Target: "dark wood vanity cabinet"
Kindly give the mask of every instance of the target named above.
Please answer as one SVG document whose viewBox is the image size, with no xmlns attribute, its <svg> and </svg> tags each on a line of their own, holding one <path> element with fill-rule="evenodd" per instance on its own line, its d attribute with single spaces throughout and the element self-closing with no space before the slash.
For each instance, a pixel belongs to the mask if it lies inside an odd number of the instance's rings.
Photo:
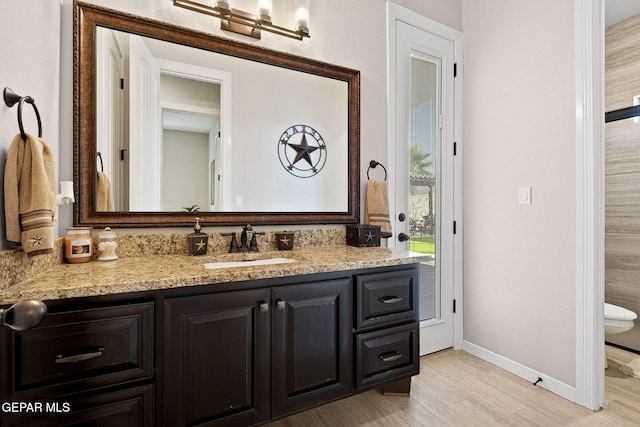
<svg viewBox="0 0 640 427">
<path fill-rule="evenodd" d="M 351 393 L 352 365 L 350 340 L 351 328 L 351 279 L 342 279 L 270 288 L 166 299 L 164 303 L 164 339 L 165 345 L 163 426 L 199 425 L 206 426 L 231 426 L 252 425 L 347 395 Z"/>
<path fill-rule="evenodd" d="M 351 394 L 352 384 L 351 320 L 352 307 L 351 298 L 351 278 L 346 278 L 301 285 L 286 286 L 273 289 L 272 294 L 274 305 L 272 324 L 272 417 L 275 418 Z"/>
<path fill-rule="evenodd" d="M 359 391 L 378 386 L 397 378 L 408 377 L 419 373 L 419 329 L 418 314 L 419 270 L 415 268 L 406 268 L 398 270 L 378 272 L 356 276 L 357 307 L 356 312 L 356 329 L 354 334 L 355 368 L 355 386 Z"/>
<path fill-rule="evenodd" d="M 168 426 L 205 425 L 211 426 L 226 425 L 251 425 L 270 420 L 270 289 L 262 289 L 166 299 L 164 303 L 164 391 L 162 425 Z"/>
<path fill-rule="evenodd" d="M 0 404 L 32 403 L 32 408 L 2 406 L 0 414 L 1 426 L 26 425 L 30 426 L 87 425 L 141 426 L 153 425 L 154 392 L 151 384 L 154 373 L 154 302 L 139 303 L 84 309 L 55 308 L 37 328 L 19 332 L 2 329 L 1 356 Z"/>
<path fill-rule="evenodd" d="M 0 327 L 0 402 L 39 402 L 59 405 L 60 412 L 23 413 L 0 412 L 0 426 L 59 426 L 66 425 L 113 426 L 253 426 L 378 386 L 410 383 L 410 377 L 418 373 L 417 265 L 410 265 L 190 287 L 51 302 L 49 313 L 41 326 L 20 333 Z"/>
</svg>

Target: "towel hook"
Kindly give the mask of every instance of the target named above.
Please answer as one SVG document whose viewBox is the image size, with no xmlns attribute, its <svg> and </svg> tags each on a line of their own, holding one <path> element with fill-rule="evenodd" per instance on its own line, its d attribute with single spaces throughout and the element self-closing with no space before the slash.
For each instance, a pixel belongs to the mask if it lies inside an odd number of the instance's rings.
<svg viewBox="0 0 640 427">
<path fill-rule="evenodd" d="M 385 167 L 380 163 L 374 160 L 371 160 L 367 172 L 367 178 L 370 179 L 369 176 L 369 170 L 373 168 L 376 168 L 378 165 L 381 166 L 384 171 L 385 175 L 384 181 L 385 180 L 386 182 L 387 178 L 387 172 Z"/>
<path fill-rule="evenodd" d="M 5 87 L 3 92 L 3 96 L 5 103 L 8 107 L 12 107 L 18 102 L 18 122 L 21 136 L 22 140 L 26 142 L 26 136 L 23 125 L 22 118 L 22 107 L 25 102 L 31 104 L 35 112 L 38 124 L 38 137 L 41 138 L 42 136 L 42 125 L 40 115 L 35 103 L 34 99 L 30 96 L 23 96 L 18 95 L 9 88 Z"/>
</svg>

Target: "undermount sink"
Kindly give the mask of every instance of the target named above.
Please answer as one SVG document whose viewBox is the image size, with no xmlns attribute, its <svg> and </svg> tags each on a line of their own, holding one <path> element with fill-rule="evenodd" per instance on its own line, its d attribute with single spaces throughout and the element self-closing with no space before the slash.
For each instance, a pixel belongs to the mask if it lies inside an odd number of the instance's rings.
<svg viewBox="0 0 640 427">
<path fill-rule="evenodd" d="M 281 264 L 297 262 L 297 260 L 292 258 L 276 257 L 275 258 L 255 259 L 246 259 L 234 261 L 228 261 L 210 262 L 204 264 L 205 269 L 214 269 L 225 268 L 242 267 L 257 266 L 264 265 Z"/>
</svg>

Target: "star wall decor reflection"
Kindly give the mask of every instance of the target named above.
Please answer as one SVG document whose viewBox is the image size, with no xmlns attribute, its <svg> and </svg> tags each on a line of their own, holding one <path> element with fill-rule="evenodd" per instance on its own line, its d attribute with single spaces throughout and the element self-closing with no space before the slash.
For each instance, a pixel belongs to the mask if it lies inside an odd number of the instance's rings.
<svg viewBox="0 0 640 427">
<path fill-rule="evenodd" d="M 311 177 L 319 173 L 325 165 L 327 148 L 325 143 L 322 137 L 318 131 L 311 127 L 306 125 L 294 125 L 284 131 L 279 140 L 278 145 L 278 155 L 281 163 L 286 171 L 297 177 L 306 178 Z"/>
</svg>

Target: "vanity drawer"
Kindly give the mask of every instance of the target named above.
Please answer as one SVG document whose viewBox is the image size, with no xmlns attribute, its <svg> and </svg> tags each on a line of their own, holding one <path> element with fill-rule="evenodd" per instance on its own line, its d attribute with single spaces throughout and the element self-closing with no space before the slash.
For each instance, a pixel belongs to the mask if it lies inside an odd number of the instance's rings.
<svg viewBox="0 0 640 427">
<path fill-rule="evenodd" d="M 419 357 L 418 353 L 419 325 L 416 321 L 410 324 L 388 328 L 378 331 L 356 335 L 356 388 L 360 389 L 378 384 L 388 380 L 401 378 L 405 376 L 415 375 L 419 373 Z"/>
<path fill-rule="evenodd" d="M 154 385 L 145 385 L 137 387 L 129 388 L 72 400 L 60 399 L 37 403 L 42 404 L 42 411 L 27 412 L 23 411 L 0 417 L 0 427 L 50 427 L 75 426 L 154 427 Z"/>
<path fill-rule="evenodd" d="M 49 314 L 40 326 L 26 331 L 13 333 L 13 393 L 27 398 L 30 392 L 37 390 L 39 398 L 51 394 L 59 395 L 153 376 L 153 323 L 154 303 L 142 303 L 84 310 L 71 311 Z"/>
<path fill-rule="evenodd" d="M 410 319 L 417 319 L 418 313 L 417 303 L 418 299 L 418 268 L 412 268 L 404 270 L 370 274 L 357 276 L 357 283 L 358 301 L 356 325 L 358 329 Z"/>
</svg>

